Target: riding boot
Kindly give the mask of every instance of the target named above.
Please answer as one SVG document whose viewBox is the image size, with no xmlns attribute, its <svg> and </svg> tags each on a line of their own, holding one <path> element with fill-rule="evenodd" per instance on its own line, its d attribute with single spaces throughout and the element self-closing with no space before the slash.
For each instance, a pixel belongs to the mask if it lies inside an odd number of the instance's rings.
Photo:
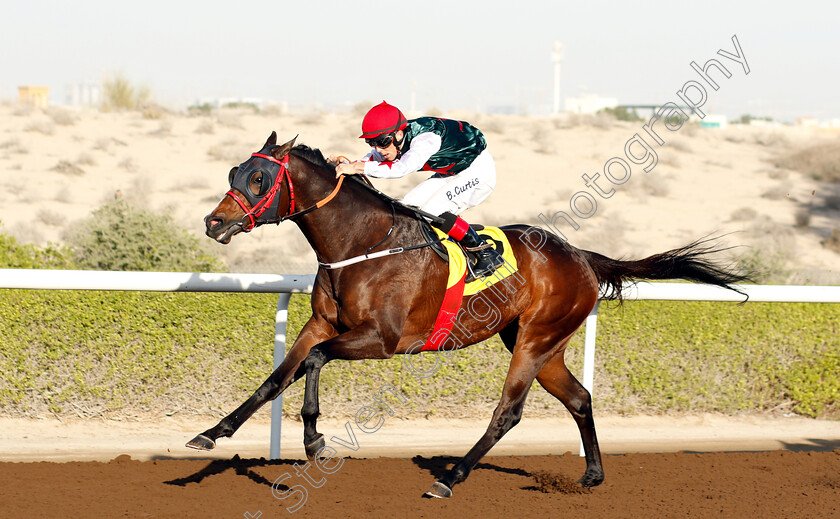
<svg viewBox="0 0 840 519">
<path fill-rule="evenodd" d="M 476 262 L 468 268 L 468 272 L 465 282 L 468 283 L 475 280 L 489 275 L 504 264 L 504 260 L 500 254 L 488 243 L 480 237 L 472 227 L 469 227 L 467 232 L 459 242 L 465 250 L 471 253 L 475 256 Z"/>
<path fill-rule="evenodd" d="M 490 274 L 504 264 L 504 259 L 492 246 L 484 241 L 466 221 L 450 212 L 445 212 L 440 215 L 440 221 L 432 222 L 432 225 L 438 228 L 460 244 L 468 254 L 468 269 L 465 282 L 470 282 Z M 470 254 L 475 257 L 475 264 L 471 264 Z"/>
</svg>

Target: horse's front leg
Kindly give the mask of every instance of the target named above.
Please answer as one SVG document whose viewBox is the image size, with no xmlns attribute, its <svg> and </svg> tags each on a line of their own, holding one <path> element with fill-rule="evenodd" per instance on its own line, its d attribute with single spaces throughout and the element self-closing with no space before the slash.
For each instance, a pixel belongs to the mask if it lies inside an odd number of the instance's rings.
<svg viewBox="0 0 840 519">
<path fill-rule="evenodd" d="M 316 455 L 325 445 L 323 435 L 317 432 L 317 419 L 320 413 L 319 404 L 319 380 L 321 368 L 328 362 L 335 359 L 350 360 L 373 359 L 386 359 L 393 356 L 398 340 L 394 338 L 389 339 L 384 337 L 380 329 L 375 325 L 368 323 L 348 331 L 312 348 L 303 363 L 302 368 L 306 375 L 304 401 L 301 411 L 304 427 L 304 445 L 308 459 L 314 459 Z"/>
<path fill-rule="evenodd" d="M 203 432 L 186 444 L 187 447 L 203 450 L 210 450 L 214 448 L 216 440 L 221 437 L 231 437 L 239 427 L 263 405 L 279 396 L 288 386 L 303 376 L 304 371 L 301 365 L 313 346 L 335 335 L 334 328 L 323 318 L 313 315 L 303 328 L 298 338 L 287 354 L 284 360 L 249 398 L 233 412 L 220 421 L 216 426 Z"/>
</svg>

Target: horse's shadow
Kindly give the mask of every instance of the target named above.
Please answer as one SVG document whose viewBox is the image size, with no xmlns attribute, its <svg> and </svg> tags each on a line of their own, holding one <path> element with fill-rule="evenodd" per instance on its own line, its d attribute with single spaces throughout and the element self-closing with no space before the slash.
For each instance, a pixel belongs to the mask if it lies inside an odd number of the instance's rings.
<svg viewBox="0 0 840 519">
<path fill-rule="evenodd" d="M 290 489 L 284 485 L 277 485 L 251 469 L 258 467 L 292 465 L 298 461 L 294 460 L 266 460 L 265 458 L 253 459 L 242 459 L 238 455 L 234 455 L 232 459 L 221 459 L 211 460 L 209 464 L 197 472 L 188 476 L 163 482 L 165 484 L 179 486 L 185 486 L 190 483 L 200 483 L 205 479 L 211 476 L 217 475 L 229 470 L 233 470 L 238 475 L 247 477 L 256 483 L 271 487 L 273 486 L 279 490 L 284 491 Z"/>
<path fill-rule="evenodd" d="M 840 440 L 832 440 L 824 439 L 808 438 L 804 440 L 810 443 L 800 443 L 780 442 L 785 450 L 796 452 L 829 452 L 840 449 Z"/>
<path fill-rule="evenodd" d="M 421 469 L 426 470 L 436 479 L 439 479 L 445 475 L 450 467 L 461 460 L 461 458 L 449 456 L 435 456 L 428 458 L 419 455 L 412 458 L 412 462 Z M 492 470 L 498 472 L 523 476 L 531 478 L 532 474 L 522 469 L 516 468 L 503 467 L 489 463 L 478 463 L 474 469 L 479 469 Z"/>
<path fill-rule="evenodd" d="M 206 478 L 232 470 L 239 476 L 244 476 L 258 484 L 274 487 L 282 492 L 290 489 L 284 485 L 277 485 L 252 469 L 259 467 L 278 466 L 292 466 L 300 460 L 268 460 L 264 458 L 254 459 L 242 459 L 236 454 L 230 459 L 220 459 L 210 460 L 208 464 L 200 470 L 191 475 L 162 482 L 167 485 L 184 486 L 193 483 L 199 484 Z M 416 456 L 411 459 L 417 467 L 428 472 L 436 479 L 441 478 L 453 464 L 459 462 L 460 458 L 449 456 L 435 456 L 428 458 L 421 456 Z M 502 467 L 491 463 L 478 463 L 475 468 L 522 476 L 529 478 L 533 475 L 525 470 L 517 468 Z"/>
</svg>

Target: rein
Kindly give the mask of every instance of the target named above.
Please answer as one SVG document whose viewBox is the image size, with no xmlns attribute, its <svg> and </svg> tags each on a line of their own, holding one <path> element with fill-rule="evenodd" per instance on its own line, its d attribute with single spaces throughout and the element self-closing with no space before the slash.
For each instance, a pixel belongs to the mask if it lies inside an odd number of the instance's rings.
<svg viewBox="0 0 840 519">
<path fill-rule="evenodd" d="M 240 222 L 244 222 L 246 216 L 250 222 L 241 224 L 242 232 L 250 232 L 256 225 L 256 221 L 272 204 L 280 189 L 284 177 L 289 185 L 290 202 L 286 214 L 282 216 L 278 214 L 274 220 L 268 220 L 264 223 L 279 223 L 287 219 L 293 220 L 322 207 L 335 198 L 344 182 L 345 175 L 341 175 L 334 189 L 325 197 L 308 208 L 295 212 L 295 203 L 294 186 L 288 170 L 289 160 L 288 154 L 279 160 L 270 155 L 259 153 L 252 153 L 252 157 L 257 157 L 278 164 L 280 168 L 272 186 L 263 198 L 249 210 L 240 197 L 232 190 L 227 191 L 226 196 L 230 196 L 245 213 Z M 365 254 L 337 262 L 331 263 L 318 262 L 320 268 L 334 269 L 377 258 L 432 246 L 439 241 L 432 241 L 413 246 L 392 248 L 387 250 L 371 253 L 370 250 L 385 242 L 391 235 L 395 226 L 394 221 L 385 238 L 375 245 L 368 248 Z M 416 208 L 407 206 L 377 190 L 363 176 L 364 180 L 355 179 L 364 187 L 382 199 L 390 203 L 393 221 L 395 217 L 395 208 L 399 208 L 434 221 L 440 218 L 422 211 Z"/>
</svg>

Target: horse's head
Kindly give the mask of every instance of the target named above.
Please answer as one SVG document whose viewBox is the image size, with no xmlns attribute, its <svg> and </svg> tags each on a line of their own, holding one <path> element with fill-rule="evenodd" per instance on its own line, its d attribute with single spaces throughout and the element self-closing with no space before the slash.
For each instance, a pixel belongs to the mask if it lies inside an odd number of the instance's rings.
<svg viewBox="0 0 840 519">
<path fill-rule="evenodd" d="M 232 237 L 240 232 L 248 232 L 257 226 L 267 223 L 277 223 L 285 217 L 294 212 L 294 198 L 291 185 L 287 185 L 287 189 L 281 189 L 283 182 L 290 183 L 288 171 L 289 152 L 294 145 L 295 138 L 280 146 L 276 145 L 276 133 L 272 132 L 262 149 L 237 167 L 231 169 L 229 175 L 230 189 L 214 210 L 205 217 L 206 235 L 221 243 L 228 244 Z"/>
</svg>

